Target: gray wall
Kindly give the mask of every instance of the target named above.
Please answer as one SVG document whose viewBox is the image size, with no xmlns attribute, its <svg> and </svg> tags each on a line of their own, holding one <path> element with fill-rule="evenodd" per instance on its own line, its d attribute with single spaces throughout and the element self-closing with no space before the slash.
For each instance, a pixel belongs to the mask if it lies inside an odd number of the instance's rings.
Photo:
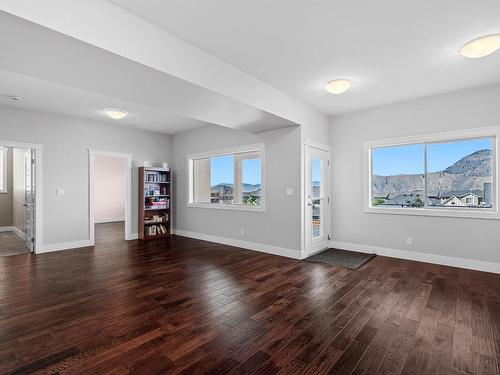
<svg viewBox="0 0 500 375">
<path fill-rule="evenodd" d="M 11 226 L 13 225 L 13 151 L 10 147 L 7 151 L 7 193 L 0 193 L 0 227 Z"/>
<path fill-rule="evenodd" d="M 289 128 L 257 134 L 253 134 L 217 126 L 206 126 L 195 130 L 177 134 L 172 137 L 173 153 L 173 163 L 176 181 L 175 212 L 174 224 L 175 229 L 276 246 L 300 251 L 300 145 L 301 131 L 299 127 Z M 187 207 L 187 167 L 186 154 L 204 152 L 262 142 L 266 143 L 266 212 L 254 212 L 197 208 Z M 294 188 L 294 196 L 285 196 L 286 187 Z M 244 237 L 239 233 L 242 227 L 245 232 Z"/>
<path fill-rule="evenodd" d="M 333 174 L 332 185 L 333 206 L 332 213 L 332 231 L 334 240 L 338 241 L 457 257 L 500 263 L 500 221 L 491 220 L 427 217 L 363 213 L 363 141 L 380 138 L 423 134 L 437 132 L 500 125 L 500 85 L 496 85 L 437 96 L 424 98 L 349 114 L 332 117 L 331 128 Z M 408 247 L 405 243 L 406 236 L 413 236 L 413 245 Z"/>
<path fill-rule="evenodd" d="M 89 236 L 88 229 L 88 148 L 109 151 L 132 153 L 134 161 L 153 160 L 170 160 L 170 136 L 147 132 L 116 125 L 117 126 L 64 116 L 39 112 L 21 110 L 0 106 L 0 132 L 2 140 L 43 144 L 43 220 L 44 244 L 53 244 L 65 242 L 87 240 Z M 132 231 L 137 232 L 137 168 L 134 167 L 132 177 Z M 65 196 L 56 196 L 56 188 L 65 188 Z"/>
</svg>

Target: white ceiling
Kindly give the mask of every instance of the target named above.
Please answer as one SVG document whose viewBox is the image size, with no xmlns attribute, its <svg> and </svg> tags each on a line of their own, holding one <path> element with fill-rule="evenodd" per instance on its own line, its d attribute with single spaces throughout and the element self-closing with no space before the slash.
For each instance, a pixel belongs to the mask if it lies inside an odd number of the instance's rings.
<svg viewBox="0 0 500 375">
<path fill-rule="evenodd" d="M 500 52 L 486 58 L 477 60 L 466 59 L 457 54 L 458 47 L 477 36 L 500 32 L 500 0 L 428 0 L 412 1 L 390 0 L 369 1 L 297 0 L 258 0 L 246 1 L 224 0 L 112 0 L 113 3 L 201 48 L 252 75 L 280 89 L 284 92 L 328 114 L 333 114 L 471 87 L 489 84 L 500 81 Z M 332 78 L 347 78 L 353 80 L 353 89 L 343 95 L 330 95 L 323 91 L 324 84 Z"/>
<path fill-rule="evenodd" d="M 263 110 L 131 60 L 92 45 L 10 14 L 0 11 L 0 105 L 59 113 L 169 134 L 173 134 L 208 124 L 214 124 L 252 132 L 257 132 L 298 125 L 293 122 Z M 108 119 L 102 109 L 110 107 L 124 108 L 130 115 L 119 121 Z M 23 100 L 17 102 L 7 99 L 7 95 L 21 96 Z"/>
<path fill-rule="evenodd" d="M 95 121 L 102 122 L 162 133 L 171 134 L 189 130 L 206 125 L 207 123 L 193 119 L 176 115 L 170 112 L 107 96 L 95 94 L 31 77 L 10 72 L 0 69 L 0 105 L 61 114 L 88 119 Z M 111 119 L 104 114 L 104 108 L 124 108 L 129 113 L 127 117 L 119 121 Z M 13 94 L 21 97 L 22 101 L 14 101 L 8 97 Z"/>
</svg>

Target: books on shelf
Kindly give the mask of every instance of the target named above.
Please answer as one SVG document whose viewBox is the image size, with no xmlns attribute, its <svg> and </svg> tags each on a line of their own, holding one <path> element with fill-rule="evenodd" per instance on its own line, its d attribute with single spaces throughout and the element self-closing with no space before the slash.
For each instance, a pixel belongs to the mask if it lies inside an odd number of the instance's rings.
<svg viewBox="0 0 500 375">
<path fill-rule="evenodd" d="M 147 224 L 164 223 L 169 221 L 168 219 L 169 215 L 168 214 L 158 215 L 157 214 L 147 217 L 145 217 L 144 223 Z"/>
<path fill-rule="evenodd" d="M 153 196 L 145 198 L 145 209 L 150 209 L 148 210 L 155 209 L 168 209 L 170 205 L 169 201 L 170 201 L 168 198 L 164 197 L 156 197 Z"/>
<path fill-rule="evenodd" d="M 154 225 L 146 227 L 145 228 L 145 235 L 150 236 L 162 235 L 167 234 L 167 228 L 165 225 L 161 224 L 157 225 Z"/>
<path fill-rule="evenodd" d="M 145 175 L 145 181 L 148 182 L 169 182 L 167 173 L 155 172 L 146 172 Z"/>
<path fill-rule="evenodd" d="M 152 185 L 146 185 L 144 189 L 145 193 L 145 196 L 154 196 L 167 195 L 168 191 L 167 187 L 166 186 Z"/>
</svg>

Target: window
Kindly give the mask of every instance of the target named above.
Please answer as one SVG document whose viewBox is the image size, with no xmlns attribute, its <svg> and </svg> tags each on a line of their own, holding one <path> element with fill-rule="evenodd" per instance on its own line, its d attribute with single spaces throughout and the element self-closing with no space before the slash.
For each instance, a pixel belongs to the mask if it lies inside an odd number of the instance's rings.
<svg viewBox="0 0 500 375">
<path fill-rule="evenodd" d="M 192 155 L 188 155 L 189 181 L 189 206 L 216 208 L 259 210 L 264 210 L 263 162 L 264 158 L 264 146 L 259 144 L 214 152 Z"/>
<path fill-rule="evenodd" d="M 0 147 L 0 193 L 7 193 L 7 150 L 6 148 Z"/>
<path fill-rule="evenodd" d="M 391 212 L 413 211 L 429 215 L 434 214 L 446 216 L 461 216 L 459 215 L 449 215 L 449 211 L 474 213 L 471 217 L 481 217 L 482 213 L 490 214 L 497 213 L 496 194 L 496 171 L 497 159 L 496 150 L 497 130 L 483 130 L 484 136 L 473 137 L 474 131 L 466 131 L 463 137 L 451 133 L 448 139 L 446 134 L 433 136 L 424 136 L 420 142 L 416 137 L 410 137 L 405 145 L 404 139 L 389 141 L 386 146 L 381 142 L 368 142 L 365 146 L 367 153 L 369 175 L 368 198 L 366 206 L 367 211 L 380 212 L 391 209 L 400 209 Z"/>
</svg>

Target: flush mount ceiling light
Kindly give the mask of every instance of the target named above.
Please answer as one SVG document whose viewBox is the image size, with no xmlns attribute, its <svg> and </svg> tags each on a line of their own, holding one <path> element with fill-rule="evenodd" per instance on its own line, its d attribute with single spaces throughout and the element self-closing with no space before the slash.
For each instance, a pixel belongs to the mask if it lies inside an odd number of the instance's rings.
<svg viewBox="0 0 500 375">
<path fill-rule="evenodd" d="M 325 85 L 325 90 L 330 93 L 335 94 L 341 94 L 345 92 L 351 88 L 352 84 L 350 80 L 344 79 L 337 79 L 329 82 Z"/>
<path fill-rule="evenodd" d="M 459 53 L 464 56 L 470 58 L 479 58 L 487 56 L 493 53 L 500 48 L 500 34 L 494 34 L 477 38 L 467 43 L 460 48 Z"/>
<path fill-rule="evenodd" d="M 13 95 L 5 95 L 5 97 L 14 101 L 21 101 L 22 99 L 21 97 Z"/>
<path fill-rule="evenodd" d="M 109 117 L 113 119 L 118 120 L 122 119 L 128 115 L 128 112 L 125 111 L 121 109 L 112 108 L 108 108 L 104 110 L 104 113 Z"/>
</svg>

